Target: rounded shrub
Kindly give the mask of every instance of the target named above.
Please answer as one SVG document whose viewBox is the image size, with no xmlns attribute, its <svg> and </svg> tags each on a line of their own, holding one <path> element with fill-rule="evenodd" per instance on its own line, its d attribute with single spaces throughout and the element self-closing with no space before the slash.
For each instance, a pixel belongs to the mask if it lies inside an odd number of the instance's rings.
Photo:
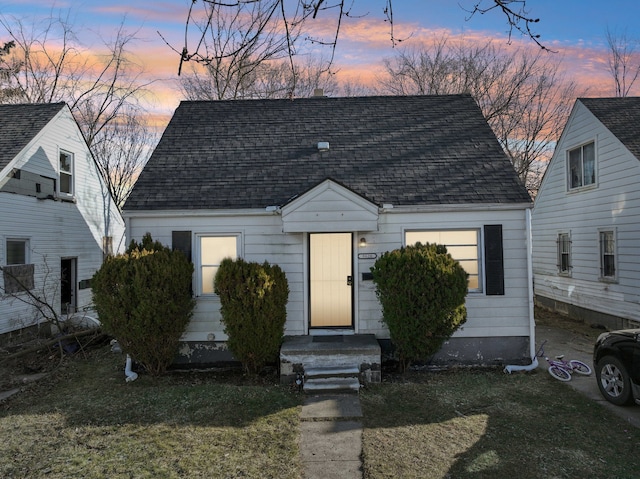
<svg viewBox="0 0 640 479">
<path fill-rule="evenodd" d="M 446 247 L 441 245 L 416 243 L 418 244 L 383 253 L 371 269 L 376 287 L 376 294 L 382 306 L 383 320 L 389 330 L 392 342 L 397 352 L 404 371 L 412 361 L 427 359 L 438 351 L 446 340 L 466 321 L 466 310 L 465 303 L 468 276 L 464 269 L 447 252 Z"/>
<path fill-rule="evenodd" d="M 215 276 L 214 289 L 220 298 L 222 321 L 225 327 L 224 331 L 228 338 L 227 344 L 236 359 L 242 363 L 246 371 L 256 375 L 268 362 L 277 360 L 283 338 L 289 290 L 286 276 L 278 265 L 271 265 L 266 261 L 262 264 L 227 258 L 222 261 Z"/>
<path fill-rule="evenodd" d="M 148 232 L 139 245 L 133 240 L 125 254 L 107 258 L 92 280 L 93 300 L 104 331 L 116 338 L 123 350 L 139 363 L 151 374 L 156 376 L 164 373 L 175 357 L 180 339 L 190 321 L 195 303 L 190 292 L 193 267 L 181 251 L 174 251 L 153 240 Z"/>
</svg>

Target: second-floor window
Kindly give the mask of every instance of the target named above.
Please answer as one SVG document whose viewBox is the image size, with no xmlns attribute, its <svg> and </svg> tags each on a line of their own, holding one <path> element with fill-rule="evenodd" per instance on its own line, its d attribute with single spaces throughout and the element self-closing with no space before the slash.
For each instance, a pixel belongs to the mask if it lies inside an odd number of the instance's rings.
<svg viewBox="0 0 640 479">
<path fill-rule="evenodd" d="M 61 150 L 59 156 L 59 192 L 64 195 L 72 196 L 74 194 L 73 183 L 73 156 L 71 153 Z"/>
<path fill-rule="evenodd" d="M 568 186 L 570 190 L 595 184 L 596 180 L 595 149 L 595 144 L 592 142 L 568 151 Z"/>
</svg>

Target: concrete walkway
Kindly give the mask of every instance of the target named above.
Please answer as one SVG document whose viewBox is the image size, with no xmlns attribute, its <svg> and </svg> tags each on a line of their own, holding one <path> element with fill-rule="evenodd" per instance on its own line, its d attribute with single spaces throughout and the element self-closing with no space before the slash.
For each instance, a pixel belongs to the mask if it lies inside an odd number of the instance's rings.
<svg viewBox="0 0 640 479">
<path fill-rule="evenodd" d="M 362 479 L 362 464 L 361 460 L 362 444 L 362 425 L 359 419 L 363 416 L 358 394 L 337 394 L 308 396 L 303 404 L 301 418 L 300 454 L 304 467 L 304 478 L 309 479 Z"/>
</svg>

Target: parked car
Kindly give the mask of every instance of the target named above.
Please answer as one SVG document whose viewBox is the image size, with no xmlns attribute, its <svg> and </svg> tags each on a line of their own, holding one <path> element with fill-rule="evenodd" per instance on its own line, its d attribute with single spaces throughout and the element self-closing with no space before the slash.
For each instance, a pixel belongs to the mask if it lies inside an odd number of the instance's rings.
<svg viewBox="0 0 640 479">
<path fill-rule="evenodd" d="M 619 405 L 640 404 L 640 329 L 631 329 L 607 332 L 600 335 L 595 344 L 593 358 L 598 386 L 605 399 L 614 404 Z"/>
</svg>

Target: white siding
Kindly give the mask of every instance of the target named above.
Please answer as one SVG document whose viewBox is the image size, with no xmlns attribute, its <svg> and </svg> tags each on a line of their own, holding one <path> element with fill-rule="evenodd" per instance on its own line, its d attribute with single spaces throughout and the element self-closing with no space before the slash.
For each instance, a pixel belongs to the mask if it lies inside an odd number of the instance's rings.
<svg viewBox="0 0 640 479">
<path fill-rule="evenodd" d="M 482 229 L 485 224 L 501 224 L 503 228 L 505 296 L 487 296 L 483 293 L 471 293 L 467 299 L 468 319 L 463 330 L 455 334 L 462 337 L 530 336 L 529 285 L 527 262 L 526 214 L 524 209 L 481 211 L 470 211 L 426 213 L 422 212 L 396 212 L 380 213 L 378 232 L 354 231 L 354 276 L 356 287 L 354 294 L 356 332 L 374 334 L 380 338 L 389 338 L 388 332 L 382 323 L 380 306 L 375 294 L 375 287 L 372 281 L 362 281 L 362 273 L 367 273 L 376 259 L 358 259 L 358 253 L 376 253 L 378 258 L 381 253 L 398 248 L 404 244 L 404 230 L 409 229 Z M 248 261 L 262 262 L 266 260 L 281 267 L 287 275 L 290 291 L 287 313 L 286 335 L 299 335 L 308 333 L 307 279 L 308 275 L 308 235 L 304 233 L 282 233 L 282 218 L 276 214 L 268 214 L 263 211 L 240 212 L 236 215 L 181 211 L 173 213 L 137 213 L 128 217 L 128 237 L 138 240 L 147 232 L 167 246 L 171 245 L 173 231 L 192 231 L 192 249 L 197 234 L 236 233 L 241 235 L 241 256 Z M 215 296 L 198 297 L 195 314 L 183 338 L 188 341 L 225 340 L 219 312 L 219 302 Z M 357 244 L 360 237 L 366 237 L 367 247 L 361 248 Z"/>
<path fill-rule="evenodd" d="M 581 103 L 577 102 L 548 168 L 535 204 L 532 221 L 535 293 L 541 296 L 619 317 L 640 321 L 640 190 L 637 185 L 640 174 L 640 162 Z M 595 141 L 597 178 L 595 187 L 569 192 L 566 185 L 566 151 L 589 141 Z M 600 266 L 598 233 L 600 229 L 616 230 L 617 283 L 600 281 Z M 569 232 L 571 236 L 572 270 L 570 278 L 558 275 L 557 264 L 556 239 L 559 232 Z"/>
<path fill-rule="evenodd" d="M 65 108 L 17 158 L 12 166 L 30 172 L 53 178 L 57 177 L 59 148 L 74 153 L 74 172 L 75 202 L 57 201 L 10 193 L 0 193 L 0 264 L 5 264 L 6 257 L 5 246 L 7 238 L 28 238 L 30 248 L 30 262 L 35 265 L 35 292 L 44 292 L 47 299 L 60 313 L 60 262 L 62 258 L 77 258 L 77 281 L 90 279 L 103 262 L 102 246 L 103 236 L 112 236 L 114 252 L 121 252 L 125 249 L 124 223 L 120 214 L 105 189 L 92 158 L 78 128 L 69 111 Z M 37 323 L 39 319 L 31 307 L 16 299 L 0 296 L 0 334 Z M 79 309 L 91 306 L 91 289 L 77 289 L 77 303 Z M 46 278 L 48 287 L 42 285 Z"/>
</svg>

